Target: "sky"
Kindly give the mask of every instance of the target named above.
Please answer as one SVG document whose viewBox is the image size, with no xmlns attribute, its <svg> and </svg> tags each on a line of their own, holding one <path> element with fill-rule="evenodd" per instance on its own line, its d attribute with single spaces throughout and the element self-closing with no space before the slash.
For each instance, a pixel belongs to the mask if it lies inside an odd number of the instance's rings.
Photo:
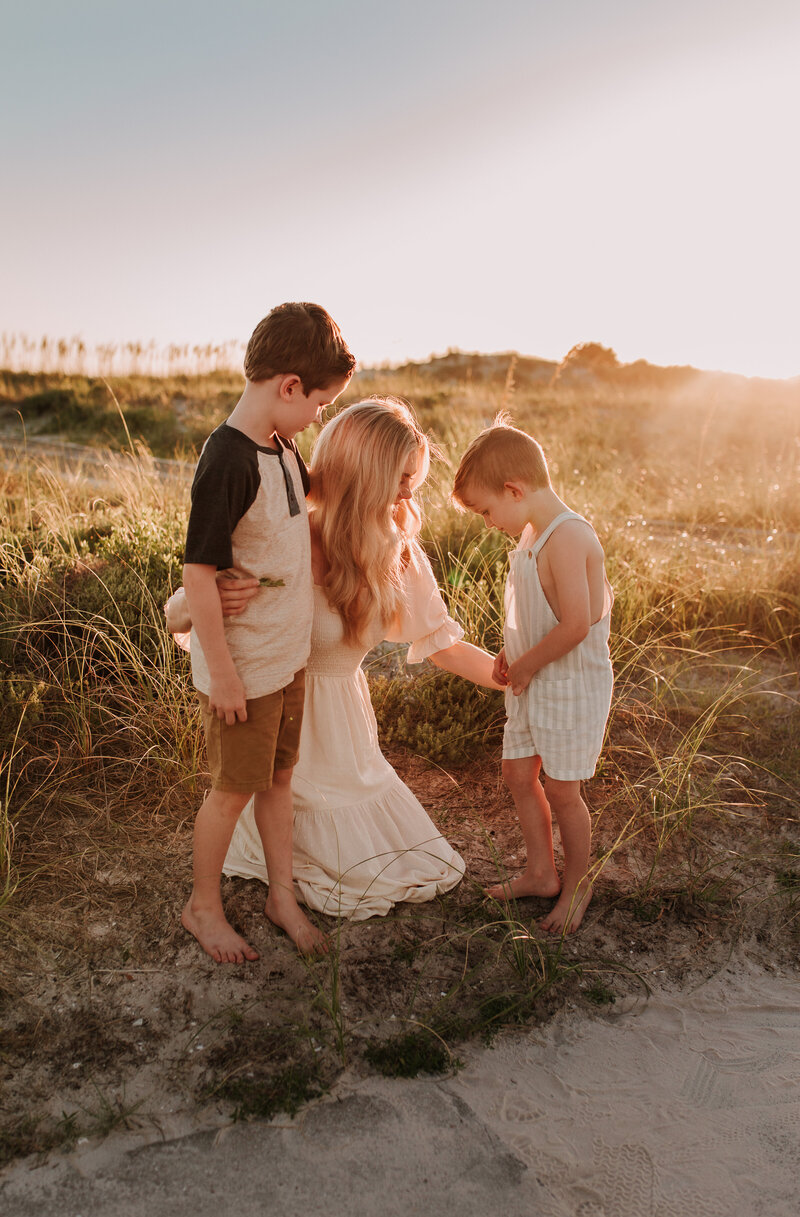
<svg viewBox="0 0 800 1217">
<path fill-rule="evenodd" d="M 110 342 L 204 343 L 246 338 L 270 307 L 287 299 L 316 300 L 332 313 L 361 364 L 423 358 L 446 350 L 509 351 L 559 360 L 577 342 L 600 341 L 626 362 L 637 359 L 777 377 L 800 375 L 800 4 L 789 0 L 247 0 L 0 0 L 0 332 Z"/>
</svg>

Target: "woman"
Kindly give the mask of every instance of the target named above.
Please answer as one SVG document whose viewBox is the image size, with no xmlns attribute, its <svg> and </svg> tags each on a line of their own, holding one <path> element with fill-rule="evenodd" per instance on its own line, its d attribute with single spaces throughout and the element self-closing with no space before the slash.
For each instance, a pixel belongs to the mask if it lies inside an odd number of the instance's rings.
<svg viewBox="0 0 800 1217">
<path fill-rule="evenodd" d="M 315 606 L 299 761 L 294 770 L 294 876 L 297 898 L 322 913 L 359 919 L 387 913 L 397 901 L 426 901 L 458 884 L 465 866 L 381 753 L 366 679 L 360 666 L 365 654 L 382 640 L 409 642 L 408 663 L 430 659 L 438 666 L 494 689 L 491 655 L 463 641 L 463 631 L 448 615 L 429 563 L 418 541 L 420 514 L 412 496 L 427 474 L 430 456 L 428 443 L 408 406 L 391 399 L 371 399 L 345 409 L 323 428 L 312 455 L 309 505 Z M 268 879 L 251 803 L 239 819 L 224 866 L 225 874 Z M 259 589 L 256 580 L 221 581 L 223 611 L 236 614 Z M 167 606 L 170 629 L 188 627 L 182 591 Z"/>
</svg>

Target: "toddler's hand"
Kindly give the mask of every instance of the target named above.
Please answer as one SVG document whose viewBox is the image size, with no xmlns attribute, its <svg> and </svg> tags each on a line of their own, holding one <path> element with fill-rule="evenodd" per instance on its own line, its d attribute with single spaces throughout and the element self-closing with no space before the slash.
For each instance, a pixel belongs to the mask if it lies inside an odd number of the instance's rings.
<svg viewBox="0 0 800 1217">
<path fill-rule="evenodd" d="M 514 695 L 519 696 L 527 688 L 531 681 L 534 673 L 527 668 L 522 658 L 506 668 L 506 679 L 511 688 Z"/>
</svg>

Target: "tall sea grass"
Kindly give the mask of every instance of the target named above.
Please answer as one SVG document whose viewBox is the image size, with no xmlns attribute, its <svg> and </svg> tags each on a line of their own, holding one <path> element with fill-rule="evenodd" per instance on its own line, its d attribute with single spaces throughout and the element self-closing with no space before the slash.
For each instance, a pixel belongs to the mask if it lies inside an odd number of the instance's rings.
<svg viewBox="0 0 800 1217">
<path fill-rule="evenodd" d="M 496 380 L 436 381 L 417 369 L 362 377 L 348 389 L 347 402 L 379 388 L 411 398 L 443 455 L 422 492 L 425 521 L 423 536 L 450 612 L 462 623 L 469 640 L 494 652 L 502 643 L 502 591 L 507 569 L 507 541 L 455 509 L 449 498 L 453 469 L 469 440 L 503 405 L 546 446 L 556 491 L 591 519 L 602 539 L 616 596 L 611 634 L 621 723 L 627 705 L 645 706 L 631 741 L 628 723 L 624 743 L 612 718 L 609 744 L 622 778 L 617 792 L 622 806 L 654 827 L 655 852 L 663 855 L 679 817 L 711 796 L 688 783 L 696 751 L 712 756 L 726 704 L 695 715 L 682 740 L 671 731 L 670 674 L 664 655 L 771 648 L 786 661 L 797 653 L 800 606 L 800 421 L 782 390 L 753 409 L 758 388 L 719 388 L 710 402 L 684 388 L 681 396 L 596 385 L 589 396 L 568 385 L 526 386 L 519 367 L 508 363 Z M 179 580 L 188 495 L 185 471 L 160 467 L 131 425 L 127 391 L 103 389 L 125 452 L 106 455 L 88 478 L 69 478 L 44 459 L 15 457 L 0 480 L 0 677 L 0 738 L 4 763 L 0 850 L 6 893 L 14 889 L 13 835 L 32 789 L 40 808 L 83 772 L 111 781 L 122 798 L 141 782 L 156 799 L 169 799 L 169 790 L 193 788 L 203 768 L 185 662 L 163 630 L 162 605 Z M 373 677 L 374 700 L 384 738 L 442 763 L 460 761 L 497 741 L 503 718 L 502 698 L 437 672 L 409 680 L 391 674 Z M 203 416 L 207 430 L 221 419 Z"/>
<path fill-rule="evenodd" d="M 779 397 L 708 399 L 617 386 L 532 383 L 526 362 L 508 359 L 486 378 L 474 359 L 448 380 L 418 368 L 359 378 L 345 401 L 383 390 L 411 398 L 444 454 L 423 492 L 424 540 L 450 612 L 461 621 L 469 640 L 495 651 L 501 643 L 508 542 L 450 504 L 452 470 L 466 444 L 502 405 L 544 442 L 558 493 L 592 520 L 602 539 L 616 596 L 611 632 L 616 691 L 603 755 L 585 795 L 593 818 L 592 910 L 579 936 L 549 938 L 536 924 L 542 905 L 522 899 L 509 907 L 484 899 L 482 886 L 518 870 L 519 832 L 498 774 L 503 697 L 435 669 L 409 675 L 378 652 L 368 673 L 382 738 L 425 761 L 397 760 L 443 831 L 466 858 L 469 872 L 455 891 L 420 906 L 401 906 L 386 920 L 335 925 L 331 954 L 302 973 L 268 967 L 269 1001 L 231 1005 L 230 979 L 210 980 L 200 1000 L 174 962 L 181 941 L 177 913 L 189 872 L 190 822 L 207 780 L 186 658 L 165 634 L 162 605 L 180 577 L 188 493 L 187 469 L 152 458 L 184 454 L 224 416 L 236 383 L 129 380 L 110 384 L 0 377 L 13 449 L 0 458 L 0 937 L 0 998 L 20 1021 L 3 1046 L 19 1076 L 0 1130 L 6 1155 L 38 1151 L 126 1118 L 115 1100 L 66 1102 L 61 1123 L 29 1109 L 53 1110 L 53 1089 L 27 1092 L 27 1060 L 57 1039 L 63 1061 L 81 1060 L 94 1027 L 114 1045 L 129 1018 L 132 976 L 157 972 L 160 998 L 152 1013 L 154 1043 L 196 999 L 213 1019 L 215 983 L 224 985 L 223 1011 L 246 1022 L 210 1052 L 198 1097 L 233 1102 L 235 1119 L 294 1110 L 358 1055 L 392 1075 L 457 1068 L 452 1044 L 553 1010 L 557 992 L 602 1005 L 647 983 L 647 969 L 681 951 L 684 970 L 713 936 L 741 934 L 752 916 L 754 936 L 796 956 L 799 842 L 795 804 L 800 771 L 798 700 L 798 413 Z M 232 879 L 225 887 L 226 909 L 246 934 L 258 888 Z M 96 442 L 99 406 L 102 453 L 48 457 L 45 435 Z M 41 444 L 12 433 L 17 405 Z M 99 975 L 122 987 L 92 994 Z M 58 990 L 63 1011 L 53 1017 L 50 995 Z M 100 1097 L 118 1080 L 101 1077 Z"/>
</svg>

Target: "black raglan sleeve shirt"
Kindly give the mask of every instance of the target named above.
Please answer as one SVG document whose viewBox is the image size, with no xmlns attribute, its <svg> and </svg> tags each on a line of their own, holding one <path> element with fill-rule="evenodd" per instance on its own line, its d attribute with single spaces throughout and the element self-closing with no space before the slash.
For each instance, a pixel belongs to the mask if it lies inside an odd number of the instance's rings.
<svg viewBox="0 0 800 1217">
<path fill-rule="evenodd" d="M 234 565 L 232 538 L 234 529 L 256 500 L 260 483 L 258 451 L 274 451 L 260 448 L 251 439 L 235 428 L 222 424 L 209 437 L 204 446 L 196 469 L 191 491 L 191 505 L 184 556 L 184 563 L 213 566 L 217 569 L 227 569 Z M 296 446 L 292 441 L 280 439 L 285 449 L 292 453 L 298 464 L 305 493 L 310 487 L 308 472 Z"/>
</svg>

